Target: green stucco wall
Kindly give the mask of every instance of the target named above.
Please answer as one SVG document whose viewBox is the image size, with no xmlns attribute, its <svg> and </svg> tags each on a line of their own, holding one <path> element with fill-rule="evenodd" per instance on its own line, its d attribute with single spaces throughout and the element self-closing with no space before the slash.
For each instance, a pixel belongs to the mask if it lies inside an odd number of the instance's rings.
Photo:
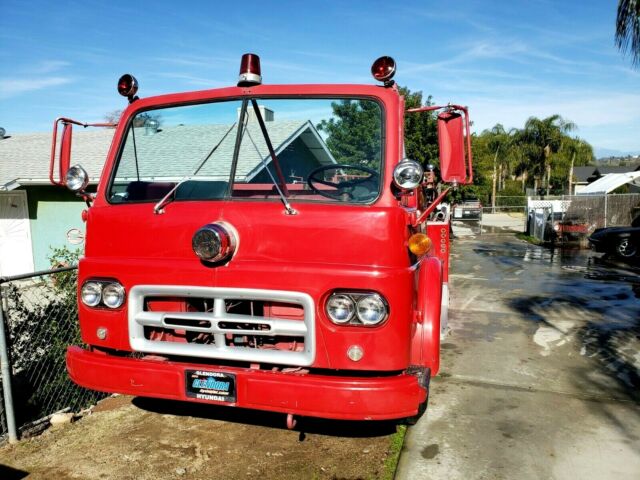
<svg viewBox="0 0 640 480">
<path fill-rule="evenodd" d="M 26 188 L 33 250 L 34 266 L 37 271 L 50 268 L 50 257 L 52 253 L 52 248 L 67 247 L 72 250 L 85 248 L 83 244 L 77 245 L 70 244 L 67 239 L 67 233 L 70 229 L 75 228 L 85 231 L 85 226 L 81 218 L 81 211 L 86 208 L 86 204 L 67 190 L 59 187 L 30 187 Z"/>
</svg>

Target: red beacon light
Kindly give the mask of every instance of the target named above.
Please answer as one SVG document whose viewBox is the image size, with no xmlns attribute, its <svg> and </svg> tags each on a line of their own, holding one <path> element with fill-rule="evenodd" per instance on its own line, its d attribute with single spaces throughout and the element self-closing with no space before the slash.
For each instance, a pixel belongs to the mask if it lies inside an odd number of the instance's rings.
<svg viewBox="0 0 640 480">
<path fill-rule="evenodd" d="M 242 56 L 239 75 L 238 84 L 239 87 L 245 87 L 259 85 L 262 83 L 260 60 L 259 55 L 248 53 Z"/>
<path fill-rule="evenodd" d="M 132 103 L 139 98 L 136 95 L 138 88 L 138 82 L 135 77 L 129 74 L 125 74 L 120 77 L 117 87 L 119 94 L 128 98 L 130 104 Z"/>
<path fill-rule="evenodd" d="M 396 70 L 396 65 L 395 61 L 392 57 L 388 56 L 384 56 L 375 60 L 371 68 L 371 72 L 374 78 L 375 79 L 384 83 L 385 86 L 388 87 L 394 84 L 392 79 L 395 74 Z"/>
</svg>

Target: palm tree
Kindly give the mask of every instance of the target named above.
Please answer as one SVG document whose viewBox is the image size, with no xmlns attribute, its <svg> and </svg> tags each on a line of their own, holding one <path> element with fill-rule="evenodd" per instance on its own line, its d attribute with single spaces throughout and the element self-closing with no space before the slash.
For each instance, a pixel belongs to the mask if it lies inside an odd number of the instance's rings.
<svg viewBox="0 0 640 480">
<path fill-rule="evenodd" d="M 521 132 L 520 136 L 520 140 L 523 144 L 525 154 L 528 158 L 535 179 L 542 181 L 546 172 L 547 182 L 546 188 L 548 196 L 550 189 L 551 165 L 551 155 L 560 151 L 564 139 L 566 139 L 566 134 L 576 129 L 576 125 L 572 122 L 565 120 L 560 115 L 556 114 L 543 119 L 535 117 L 530 117 L 526 122 L 524 128 Z"/>
<path fill-rule="evenodd" d="M 492 129 L 483 131 L 481 134 L 489 139 L 487 144 L 489 151 L 493 153 L 492 197 L 491 195 L 492 208 L 492 212 L 495 212 L 496 189 L 499 178 L 497 168 L 499 163 L 500 169 L 500 178 L 504 167 L 506 167 L 504 160 L 506 156 L 510 153 L 512 142 L 512 138 L 511 131 L 507 132 L 502 124 L 496 124 Z"/>
<path fill-rule="evenodd" d="M 617 12 L 615 41 L 616 45 L 624 54 L 630 53 L 632 60 L 632 65 L 636 67 L 640 66 L 640 0 L 619 0 Z"/>
<path fill-rule="evenodd" d="M 586 165 L 590 164 L 594 159 L 593 150 L 590 144 L 581 139 L 576 137 L 568 140 L 564 149 L 567 159 L 570 159 L 570 164 L 567 179 L 568 177 L 568 194 L 573 195 L 573 172 L 575 166 Z"/>
</svg>

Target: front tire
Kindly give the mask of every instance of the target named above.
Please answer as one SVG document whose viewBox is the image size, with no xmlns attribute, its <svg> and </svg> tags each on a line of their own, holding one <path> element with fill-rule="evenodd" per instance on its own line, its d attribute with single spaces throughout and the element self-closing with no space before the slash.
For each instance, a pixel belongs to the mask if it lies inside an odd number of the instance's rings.
<svg viewBox="0 0 640 480">
<path fill-rule="evenodd" d="M 629 237 L 625 237 L 618 240 L 616 244 L 616 255 L 623 259 L 629 259 L 637 255 L 638 251 L 638 248 Z"/>
</svg>

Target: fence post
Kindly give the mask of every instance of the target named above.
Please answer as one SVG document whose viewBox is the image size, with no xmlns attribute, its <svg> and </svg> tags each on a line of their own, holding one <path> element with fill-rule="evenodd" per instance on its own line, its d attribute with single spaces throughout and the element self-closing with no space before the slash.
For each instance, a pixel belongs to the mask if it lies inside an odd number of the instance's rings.
<svg viewBox="0 0 640 480">
<path fill-rule="evenodd" d="M 604 228 L 608 227 L 607 226 L 608 206 L 608 196 L 609 195 L 605 194 L 604 205 Z"/>
<path fill-rule="evenodd" d="M 9 441 L 11 443 L 16 443 L 18 439 L 13 405 L 13 401 L 11 379 L 11 366 L 9 362 L 8 347 L 5 331 L 6 333 L 3 308 L 1 282 L 0 283 L 0 363 L 6 419 Z"/>
</svg>

